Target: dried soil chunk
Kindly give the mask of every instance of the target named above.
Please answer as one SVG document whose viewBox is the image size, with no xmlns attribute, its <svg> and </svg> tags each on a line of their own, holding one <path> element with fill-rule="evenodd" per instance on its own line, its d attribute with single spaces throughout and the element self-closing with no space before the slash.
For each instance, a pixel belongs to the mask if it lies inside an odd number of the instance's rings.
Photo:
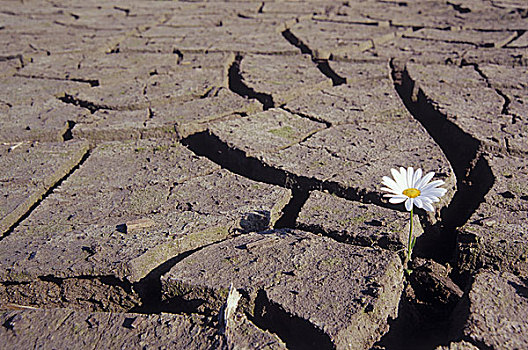
<svg viewBox="0 0 528 350">
<path fill-rule="evenodd" d="M 288 346 L 298 346 L 305 348 L 369 349 L 388 329 L 387 317 L 395 317 L 402 288 L 402 268 L 400 259 L 394 253 L 384 250 L 361 247 L 340 243 L 328 238 L 301 231 L 280 230 L 245 235 L 206 247 L 181 261 L 162 277 L 162 291 L 166 299 L 174 298 L 194 306 L 201 312 L 217 312 L 224 302 L 231 283 L 246 297 L 238 304 L 256 324 L 278 334 Z"/>
<path fill-rule="evenodd" d="M 156 106 L 151 109 L 153 115 L 146 123 L 148 128 L 155 128 L 158 124 L 167 125 L 174 125 L 180 137 L 186 137 L 193 133 L 206 130 L 208 123 L 238 113 L 253 114 L 262 110 L 262 105 L 254 100 L 244 98 L 224 88 L 219 89 L 210 89 L 206 98 L 195 99 L 184 103 L 172 104 L 167 104 Z"/>
<path fill-rule="evenodd" d="M 528 274 L 528 220 L 528 167 L 525 159 L 518 157 L 486 156 L 495 178 L 493 186 L 485 196 L 483 201 L 466 224 L 460 230 L 458 241 L 458 265 L 463 270 L 473 272 L 484 266 L 495 267 L 512 272 L 524 275 Z"/>
<path fill-rule="evenodd" d="M 419 27 L 438 27 L 442 28 L 453 25 L 462 25 L 464 21 L 456 16 L 457 12 L 443 1 L 434 0 L 432 1 L 407 3 L 401 2 L 381 2 L 375 1 L 369 2 L 367 7 L 362 3 L 357 3 L 349 7 L 343 7 L 340 11 L 348 16 L 356 16 L 359 14 L 366 18 L 372 19 L 381 22 L 390 23 L 394 25 L 410 27 L 414 26 Z"/>
<path fill-rule="evenodd" d="M 313 232 L 319 232 L 344 242 L 365 246 L 375 246 L 396 251 L 404 249 L 407 244 L 409 228 L 408 214 L 370 204 L 363 204 L 346 200 L 320 191 L 313 191 L 299 213 L 296 223 L 299 228 Z M 416 237 L 422 234 L 423 230 L 419 222 L 418 216 L 414 215 L 415 225 L 412 233 Z"/>
<path fill-rule="evenodd" d="M 449 65 L 424 65 L 411 63 L 406 66 L 410 77 L 424 93 L 426 98 L 430 99 L 435 109 L 446 116 L 448 120 L 492 150 L 506 151 L 507 147 L 502 128 L 511 123 L 511 116 L 503 114 L 504 99 L 497 93 L 477 71 L 473 66 L 460 67 Z"/>
<path fill-rule="evenodd" d="M 307 20 L 295 24 L 290 30 L 299 40 L 311 50 L 315 58 L 327 59 L 331 56 L 350 57 L 355 53 L 367 50 L 371 48 L 376 44 L 392 40 L 398 35 L 401 30 L 394 27 L 346 23 L 342 22 L 320 21 Z"/>
<path fill-rule="evenodd" d="M 528 73 L 525 67 L 513 67 L 502 65 L 491 64 L 487 65 L 483 64 L 478 66 L 488 78 L 491 85 L 499 92 L 504 95 L 505 102 L 503 113 L 510 117 L 509 122 L 502 124 L 500 129 L 505 133 L 504 137 L 508 152 L 527 155 L 528 153 L 528 139 L 526 136 L 528 132 Z"/>
<path fill-rule="evenodd" d="M 0 142 L 37 141 L 59 142 L 63 140 L 63 134 L 67 131 L 69 122 L 76 122 L 85 118 L 89 111 L 73 104 L 67 104 L 59 99 L 64 96 L 64 91 L 86 89 L 90 85 L 76 82 L 57 81 L 42 79 L 31 79 L 16 77 L 10 77 L 0 81 Z"/>
<path fill-rule="evenodd" d="M 477 274 L 469 292 L 465 295 L 453 313 L 454 320 L 452 326 L 453 335 L 458 337 L 462 336 L 468 341 L 482 347 L 496 349 L 523 349 L 528 347 L 528 324 L 525 319 L 528 312 L 528 288 L 525 280 L 506 272 L 488 271 L 484 270 Z"/>
<path fill-rule="evenodd" d="M 45 193 L 79 163 L 88 150 L 88 145 L 84 142 L 54 143 L 22 142 L 0 145 L 0 166 L 2 173 L 0 192 L 0 234 L 3 234 L 24 215 L 28 212 L 32 205 L 42 198 Z"/>
<path fill-rule="evenodd" d="M 228 172 L 206 159 L 198 157 L 181 145 L 168 142 L 139 141 L 104 143 L 98 146 L 84 164 L 39 205 L 11 234 L 2 241 L 0 281 L 31 282 L 23 284 L 10 283 L 1 294 L 2 300 L 24 303 L 24 292 L 16 295 L 10 289 L 34 290 L 41 299 L 31 299 L 32 305 L 37 305 L 41 302 L 68 304 L 64 299 L 49 300 L 44 293 L 38 293 L 38 283 L 34 280 L 39 276 L 48 276 L 56 279 L 81 278 L 85 276 L 109 276 L 115 279 L 137 282 L 162 263 L 180 254 L 225 238 L 234 233 L 265 230 L 273 226 L 290 197 L 290 191 L 279 187 L 255 182 Z M 149 226 L 137 227 L 136 222 L 148 222 Z M 58 283 L 59 287 L 64 288 L 65 283 Z"/>
<path fill-rule="evenodd" d="M 525 33 L 520 36 L 515 40 L 508 44 L 507 47 L 518 48 L 528 48 L 528 33 L 525 32 Z"/>
<path fill-rule="evenodd" d="M 281 109 L 274 108 L 269 110 L 246 117 L 233 119 L 214 123 L 210 128 L 215 135 L 224 136 L 229 144 L 246 146 L 244 149 L 248 156 L 255 156 L 259 155 L 272 154 L 289 147 L 300 142 L 304 139 L 325 128 L 324 124 L 293 114 Z"/>
<path fill-rule="evenodd" d="M 131 77 L 125 77 L 108 84 L 104 84 L 72 95 L 74 99 L 106 109 L 123 110 L 132 110 L 148 108 L 153 105 L 162 104 L 177 101 L 183 101 L 202 96 L 212 88 L 223 86 L 223 68 L 201 68 L 185 67 L 165 74 L 156 74 L 138 80 Z"/>
<path fill-rule="evenodd" d="M 243 57 L 240 66 L 240 72 L 244 83 L 258 93 L 270 94 L 276 107 L 277 106 L 309 91 L 319 88 L 328 87 L 332 85 L 332 81 L 318 70 L 315 64 L 308 55 L 290 55 L 286 56 L 272 55 L 261 55 L 251 54 Z"/>
<path fill-rule="evenodd" d="M 369 80 L 360 80 L 350 84 L 345 84 L 306 94 L 288 102 L 284 107 L 293 112 L 308 116 L 315 120 L 320 120 L 334 125 L 345 124 L 357 124 L 389 121 L 408 117 L 408 112 L 397 96 L 392 83 L 387 76 L 387 66 L 379 67 L 379 75 L 375 76 L 375 71 L 367 72 L 363 71 L 359 72 L 348 70 L 350 75 L 356 78 L 367 76 Z"/>
<path fill-rule="evenodd" d="M 269 350 L 286 350 L 287 348 L 283 341 L 280 340 L 276 335 L 257 327 L 253 322 L 249 321 L 247 317 L 242 312 L 238 312 L 233 315 L 233 320 L 232 327 L 226 331 L 224 340 L 228 344 L 228 348 L 239 349 L 261 349 L 263 348 Z"/>
<path fill-rule="evenodd" d="M 465 53 L 476 47 L 472 44 L 459 42 L 455 43 L 440 41 L 430 41 L 404 36 L 398 37 L 391 41 L 377 45 L 372 51 L 379 57 L 384 57 L 389 60 L 395 57 L 423 64 L 431 64 L 460 63 Z"/>
<path fill-rule="evenodd" d="M 276 19 L 262 23 L 251 22 L 241 23 L 230 23 L 228 18 L 217 19 L 212 18 L 206 22 L 202 22 L 199 27 L 195 27 L 191 21 L 187 27 L 173 27 L 165 26 L 155 27 L 144 33 L 126 38 L 119 46 L 125 51 L 154 52 L 169 53 L 176 49 L 185 52 L 198 52 L 205 53 L 218 51 L 247 52 L 262 54 L 283 54 L 292 55 L 299 51 L 283 39 L 278 29 L 281 23 Z M 210 27 L 211 22 L 216 25 Z"/>
<path fill-rule="evenodd" d="M 151 348 L 192 349 L 208 349 L 217 348 L 222 344 L 222 340 L 214 328 L 204 325 L 207 321 L 196 315 L 157 314 L 152 315 L 125 313 L 107 313 L 74 311 L 66 309 L 28 310 L 7 311 L 0 315 L 0 322 L 5 326 L 0 328 L 0 342 L 12 349 L 27 349 L 31 348 L 52 349 L 62 349 L 75 348 L 82 344 L 82 348 L 127 349 Z"/>
<path fill-rule="evenodd" d="M 483 47 L 502 47 L 508 42 L 516 36 L 515 32 L 502 31 L 494 32 L 488 32 L 483 36 L 481 31 L 471 30 L 443 30 L 428 28 L 424 28 L 414 32 L 404 34 L 405 37 L 414 38 L 430 41 L 438 41 L 459 44 L 470 44 Z"/>
</svg>

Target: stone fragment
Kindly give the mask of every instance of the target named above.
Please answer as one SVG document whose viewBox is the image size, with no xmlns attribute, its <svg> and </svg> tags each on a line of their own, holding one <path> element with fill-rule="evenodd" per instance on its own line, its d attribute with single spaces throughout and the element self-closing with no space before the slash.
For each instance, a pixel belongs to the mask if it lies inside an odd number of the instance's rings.
<svg viewBox="0 0 528 350">
<path fill-rule="evenodd" d="M 476 276 L 469 291 L 464 296 L 452 315 L 451 334 L 453 338 L 460 338 L 482 347 L 497 349 L 522 349 L 528 347 L 528 325 L 525 317 L 528 312 L 527 294 L 528 290 L 525 280 L 507 272 L 500 272 L 488 270 L 481 270 Z"/>
<path fill-rule="evenodd" d="M 7 311 L 0 314 L 0 321 L 5 326 L 0 328 L 0 340 L 4 346 L 14 349 L 26 349 L 34 347 L 46 349 L 75 348 L 82 344 L 83 348 L 127 349 L 148 348 L 197 349 L 208 349 L 222 347 L 223 341 L 214 328 L 207 325 L 207 320 L 196 315 L 159 314 L 107 313 L 80 311 L 76 311 L 65 309 L 37 309 L 39 310 Z"/>
<path fill-rule="evenodd" d="M 369 204 L 364 204 L 343 199 L 336 196 L 318 191 L 313 191 L 302 208 L 296 222 L 296 226 L 304 230 L 321 233 L 326 236 L 330 236 L 339 241 L 369 247 L 379 247 L 397 252 L 406 249 L 409 230 L 409 216 L 405 213 Z M 417 237 L 424 233 L 416 214 L 414 218 L 413 236 Z"/>
<path fill-rule="evenodd" d="M 368 349 L 388 330 L 387 317 L 395 317 L 402 288 L 402 268 L 400 259 L 393 252 L 339 243 L 331 239 L 300 231 L 280 230 L 244 235 L 207 247 L 185 258 L 162 277 L 162 290 L 165 299 L 174 299 L 193 305 L 201 312 L 218 312 L 226 297 L 231 282 L 245 298 L 238 305 L 256 323 L 279 335 L 288 347 L 298 346 L 306 348 Z"/>
<path fill-rule="evenodd" d="M 88 145 L 84 142 L 52 143 L 23 142 L 9 144 L 5 143 L 0 146 L 0 166 L 2 173 L 0 192 L 0 231 L 2 235 L 24 215 L 29 212 L 30 208 L 42 198 L 48 190 L 56 184 L 74 168 L 81 160 L 88 150 Z"/>
<path fill-rule="evenodd" d="M 183 146 L 166 141 L 106 142 L 98 145 L 81 167 L 57 188 L 7 237 L 2 241 L 0 282 L 11 281 L 0 294 L 2 301 L 34 305 L 48 304 L 52 305 L 78 307 L 77 299 L 49 298 L 41 289 L 51 288 L 63 293 L 68 281 L 77 283 L 71 290 L 73 296 L 85 284 L 102 277 L 102 283 L 109 283 L 107 279 L 126 292 L 129 282 L 138 282 L 161 264 L 182 253 L 190 251 L 237 233 L 270 229 L 279 217 L 282 209 L 290 199 L 290 190 L 252 181 L 224 170 L 209 160 L 196 156 Z M 140 219 L 152 220 L 153 225 L 128 231 L 122 225 Z M 110 304 L 119 309 L 121 301 L 115 298 Z"/>
<path fill-rule="evenodd" d="M 141 218 L 143 219 L 138 219 L 129 221 L 125 223 L 126 228 L 128 233 L 129 232 L 141 229 L 148 228 L 155 225 L 155 221 L 151 219 L 147 218 Z"/>
<path fill-rule="evenodd" d="M 485 196 L 483 201 L 476 210 L 467 223 L 459 231 L 457 247 L 458 263 L 460 270 L 472 273 L 483 267 L 493 267 L 523 275 L 528 274 L 528 250 L 527 246 L 528 228 L 527 220 L 528 216 L 528 169 L 525 158 L 511 156 L 497 156 L 487 155 L 486 159 L 492 171 L 494 178 L 493 184 Z"/>
</svg>

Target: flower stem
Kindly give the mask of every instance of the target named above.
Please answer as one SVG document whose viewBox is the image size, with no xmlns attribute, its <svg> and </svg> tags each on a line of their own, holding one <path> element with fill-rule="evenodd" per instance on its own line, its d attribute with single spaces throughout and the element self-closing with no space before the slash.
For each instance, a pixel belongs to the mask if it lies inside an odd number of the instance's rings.
<svg viewBox="0 0 528 350">
<path fill-rule="evenodd" d="M 413 233 L 412 235 L 413 229 L 413 208 L 411 208 L 410 215 L 410 228 L 408 242 L 407 261 L 408 262 L 410 262 L 412 253 L 413 245 Z"/>
</svg>

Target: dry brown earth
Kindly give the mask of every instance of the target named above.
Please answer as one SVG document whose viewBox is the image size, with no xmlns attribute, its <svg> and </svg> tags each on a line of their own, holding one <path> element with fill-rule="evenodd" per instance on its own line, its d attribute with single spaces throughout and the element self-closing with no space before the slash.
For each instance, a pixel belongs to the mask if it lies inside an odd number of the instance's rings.
<svg viewBox="0 0 528 350">
<path fill-rule="evenodd" d="M 0 0 L 0 335 L 3 349 L 41 348 L 332 349 L 520 349 L 528 347 L 528 3 L 518 0 L 217 1 L 113 1 Z M 447 193 L 431 212 L 415 211 L 417 243 L 412 264 L 405 265 L 409 213 L 382 197 L 381 178 L 400 166 L 420 167 L 446 182 Z"/>
</svg>

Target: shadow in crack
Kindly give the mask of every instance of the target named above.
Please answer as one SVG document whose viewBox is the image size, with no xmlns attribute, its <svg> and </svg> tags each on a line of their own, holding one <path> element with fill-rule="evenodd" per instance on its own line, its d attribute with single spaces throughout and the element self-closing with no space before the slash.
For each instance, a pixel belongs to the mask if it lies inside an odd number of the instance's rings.
<svg viewBox="0 0 528 350">
<path fill-rule="evenodd" d="M 243 78 L 240 71 L 240 65 L 243 58 L 240 54 L 237 54 L 234 60 L 230 66 L 228 70 L 228 86 L 231 91 L 243 97 L 257 100 L 263 105 L 263 109 L 267 110 L 275 106 L 272 96 L 268 94 L 264 93 L 257 92 L 252 88 L 251 88 L 244 83 Z"/>
<path fill-rule="evenodd" d="M 332 349 L 336 348 L 329 337 L 319 329 L 316 328 L 313 324 L 306 320 L 288 313 L 281 306 L 276 304 L 269 300 L 264 290 L 259 290 L 255 302 L 255 306 L 253 315 L 247 315 L 250 320 L 258 327 L 264 330 L 267 330 L 277 335 L 286 345 L 288 349 L 296 350 L 297 349 L 317 349 L 321 350 Z"/>
<path fill-rule="evenodd" d="M 296 47 L 300 50 L 302 54 L 309 54 L 312 60 L 316 65 L 319 71 L 324 75 L 332 80 L 333 86 L 338 86 L 346 83 L 346 79 L 338 75 L 330 66 L 327 59 L 317 58 L 313 51 L 304 43 L 298 38 L 288 29 L 287 29 L 282 32 L 282 36 L 292 45 Z"/>
<path fill-rule="evenodd" d="M 203 248 L 201 247 L 196 249 L 182 253 L 164 262 L 154 269 L 147 275 L 138 282 L 134 283 L 133 288 L 138 294 L 141 301 L 140 305 L 129 310 L 129 312 L 138 313 L 151 314 L 163 312 L 170 312 L 175 313 L 184 311 L 189 308 L 189 306 L 178 303 L 162 301 L 162 287 L 160 278 L 179 262 L 187 257 Z M 195 310 L 191 306 L 190 310 Z"/>
<path fill-rule="evenodd" d="M 481 142 L 464 131 L 444 114 L 437 110 L 432 102 L 411 78 L 403 63 L 393 59 L 390 64 L 392 78 L 397 92 L 406 107 L 414 118 L 421 123 L 433 139 L 441 148 L 453 168 L 457 181 L 457 190 L 449 206 L 441 211 L 441 221 L 433 227 L 425 227 L 430 234 L 427 240 L 423 239 L 419 240 L 416 247 L 416 251 L 425 256 L 431 257 L 438 261 L 449 261 L 455 249 L 456 241 L 456 228 L 466 223 L 473 213 L 484 200 L 484 196 L 490 189 L 494 182 L 494 177 L 486 159 L 481 154 Z"/>
</svg>

